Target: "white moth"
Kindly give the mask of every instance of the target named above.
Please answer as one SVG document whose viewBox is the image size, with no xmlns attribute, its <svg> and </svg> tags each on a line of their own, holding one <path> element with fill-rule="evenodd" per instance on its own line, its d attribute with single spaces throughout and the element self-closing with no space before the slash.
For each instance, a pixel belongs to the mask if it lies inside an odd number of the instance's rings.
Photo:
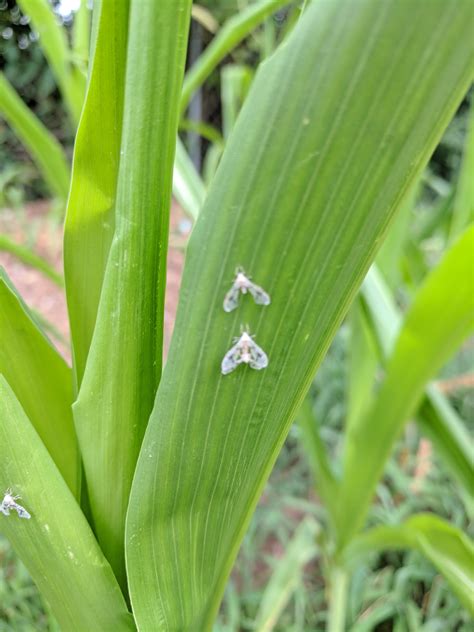
<svg viewBox="0 0 474 632">
<path fill-rule="evenodd" d="M 247 277 L 242 268 L 237 268 L 236 275 L 231 288 L 227 293 L 224 299 L 223 307 L 226 312 L 232 312 L 238 305 L 239 293 L 243 294 L 250 293 L 254 299 L 255 303 L 261 305 L 266 305 L 270 304 L 270 296 L 260 287 L 252 282 L 248 276 Z"/>
<path fill-rule="evenodd" d="M 8 489 L 5 493 L 2 503 L 0 505 L 0 512 L 4 514 L 5 516 L 9 516 L 11 510 L 15 510 L 20 518 L 30 519 L 31 516 L 26 509 L 16 502 L 21 496 L 12 496 L 12 490 Z"/>
<path fill-rule="evenodd" d="M 248 332 L 244 332 L 237 340 L 235 344 L 225 355 L 221 364 L 221 369 L 223 376 L 235 370 L 239 364 L 243 363 L 247 364 L 252 368 L 258 370 L 266 368 L 268 364 L 268 358 L 264 351 L 256 344 Z"/>
</svg>

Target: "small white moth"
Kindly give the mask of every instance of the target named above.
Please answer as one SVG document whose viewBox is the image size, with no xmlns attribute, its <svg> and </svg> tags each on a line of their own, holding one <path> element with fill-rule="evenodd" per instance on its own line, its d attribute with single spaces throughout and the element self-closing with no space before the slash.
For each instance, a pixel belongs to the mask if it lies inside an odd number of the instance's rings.
<svg viewBox="0 0 474 632">
<path fill-rule="evenodd" d="M 236 274 L 231 289 L 227 293 L 224 299 L 223 307 L 226 312 L 232 312 L 238 305 L 239 293 L 246 294 L 248 291 L 254 299 L 256 304 L 262 305 L 266 305 L 270 304 L 270 296 L 260 287 L 252 282 L 241 267 L 236 269 Z"/>
<path fill-rule="evenodd" d="M 238 339 L 234 339 L 235 344 L 225 355 L 221 364 L 221 369 L 223 376 L 235 370 L 239 364 L 243 363 L 247 364 L 252 368 L 258 370 L 266 368 L 268 364 L 268 358 L 264 351 L 255 343 L 248 331 L 244 331 Z"/>
<path fill-rule="evenodd" d="M 12 490 L 8 489 L 5 493 L 2 503 L 0 505 L 0 512 L 6 516 L 10 516 L 10 510 L 15 510 L 20 518 L 30 519 L 32 517 L 25 508 L 20 505 L 16 502 L 21 496 L 12 496 Z"/>
</svg>

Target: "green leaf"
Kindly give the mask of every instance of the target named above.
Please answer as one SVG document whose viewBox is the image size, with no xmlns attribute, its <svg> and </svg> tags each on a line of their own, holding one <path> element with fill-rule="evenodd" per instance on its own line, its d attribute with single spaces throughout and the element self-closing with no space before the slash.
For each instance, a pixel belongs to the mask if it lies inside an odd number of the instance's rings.
<svg viewBox="0 0 474 632">
<path fill-rule="evenodd" d="M 31 155 L 51 192 L 64 201 L 66 200 L 68 195 L 70 170 L 63 149 L 56 139 L 26 105 L 6 78 L 4 74 L 0 72 L 0 112 Z"/>
<path fill-rule="evenodd" d="M 417 416 L 417 421 L 423 433 L 431 439 L 453 474 L 469 493 L 472 487 L 473 463 L 472 447 L 463 423 L 446 398 L 435 385 L 429 385 L 426 390 L 425 397 L 420 406 Z M 392 296 L 375 266 L 372 266 L 362 286 L 362 298 L 365 305 L 366 316 L 372 327 L 380 348 L 381 355 L 386 359 L 392 350 L 400 328 L 401 318 Z"/>
<path fill-rule="evenodd" d="M 277 561 L 270 579 L 263 592 L 255 622 L 255 629 L 259 632 L 269 632 L 273 630 L 293 593 L 301 581 L 304 568 L 316 555 L 318 551 L 316 540 L 319 529 L 318 525 L 314 519 L 308 517 L 299 525 L 291 539 L 287 544 L 283 557 Z"/>
<path fill-rule="evenodd" d="M 229 52 L 243 40 L 260 24 L 271 14 L 290 2 L 290 0 L 258 0 L 233 16 L 223 25 L 217 35 L 186 74 L 183 85 L 181 101 L 181 112 L 185 111 L 194 92 L 208 77 Z"/>
<path fill-rule="evenodd" d="M 249 66 L 234 64 L 226 64 L 221 72 L 221 92 L 222 118 L 224 137 L 227 139 L 230 135 L 249 90 L 253 77 L 253 71 Z"/>
<path fill-rule="evenodd" d="M 297 415 L 297 420 L 304 436 L 302 443 L 315 479 L 316 486 L 323 502 L 328 511 L 330 519 L 333 520 L 335 516 L 335 500 L 337 497 L 337 486 L 338 482 L 330 465 L 326 448 L 320 436 L 319 425 L 313 410 L 311 398 L 309 394 L 305 399 Z"/>
<path fill-rule="evenodd" d="M 38 327 L 31 317 L 2 269 L 0 269 L 0 371 L 6 378 L 66 482 L 75 496 L 79 496 L 80 484 L 80 460 L 71 412 L 72 394 L 72 381 L 70 369 Z"/>
<path fill-rule="evenodd" d="M 101 0 L 94 4 L 93 22 L 94 32 L 89 80 L 83 113 L 76 137 L 71 188 L 66 217 L 64 243 L 64 260 L 68 307 L 77 385 L 81 383 L 95 325 L 104 272 L 115 225 L 114 211 L 120 152 L 129 4 L 128 0 L 117 3 Z"/>
<path fill-rule="evenodd" d="M 23 13 L 31 18 L 32 26 L 39 36 L 39 42 L 68 108 L 74 125 L 79 122 L 86 86 L 86 77 L 72 63 L 71 52 L 68 45 L 66 29 L 62 27 L 48 0 L 18 0 L 18 4 Z"/>
<path fill-rule="evenodd" d="M 60 287 L 63 287 L 64 281 L 61 274 L 57 273 L 55 269 L 51 267 L 47 261 L 33 252 L 30 248 L 21 245 L 11 240 L 6 235 L 0 235 L 0 250 L 12 254 L 25 264 L 38 270 Z"/>
<path fill-rule="evenodd" d="M 99 541 L 122 586 L 126 586 L 124 555 L 125 516 L 136 461 L 161 374 L 167 245 L 173 169 L 178 122 L 178 110 L 185 60 L 191 0 L 169 0 L 159 3 L 131 0 L 122 140 L 115 210 L 116 227 L 106 267 L 94 334 L 80 391 L 73 409 L 85 470 L 93 518 Z"/>
<path fill-rule="evenodd" d="M 175 162 L 173 176 L 173 193 L 180 205 L 188 214 L 193 219 L 197 219 L 205 198 L 205 188 L 202 180 L 187 153 L 178 136 L 177 140 Z"/>
<path fill-rule="evenodd" d="M 370 529 L 355 538 L 345 553 L 344 557 L 348 563 L 353 563 L 361 557 L 375 552 L 396 548 L 410 548 L 421 551 L 445 577 L 464 606 L 474 615 L 474 604 L 472 598 L 474 587 L 474 544 L 460 529 L 448 523 L 444 520 L 432 514 L 418 514 L 411 517 L 400 525 L 396 526 L 381 526 Z"/>
<path fill-rule="evenodd" d="M 97 630 L 115 632 L 135 630 L 132 617 L 127 611 L 125 602 L 109 565 L 105 559 L 82 512 L 6 380 L 0 374 L 0 444 L 3 448 L 0 463 L 0 491 L 11 489 L 13 494 L 21 495 L 19 502 L 32 516 L 29 520 L 19 518 L 13 510 L 8 517 L 0 513 L 0 528 L 18 552 L 63 630 Z"/>
<path fill-rule="evenodd" d="M 392 354 L 387 364 L 385 380 L 371 409 L 361 422 L 352 427 L 347 439 L 343 481 L 340 494 L 339 535 L 340 544 L 344 545 L 363 524 L 375 488 L 394 443 L 404 424 L 415 411 L 427 383 L 459 347 L 474 327 L 474 309 L 470 279 L 471 259 L 474 248 L 474 225 L 463 236 L 446 254 L 440 264 L 431 272 L 418 292 L 401 328 Z"/>
<path fill-rule="evenodd" d="M 318 367 L 365 273 L 388 224 L 424 166 L 470 83 L 472 40 L 468 23 L 469 6 L 452 1 L 406 4 L 368 0 L 357 2 L 315 2 L 308 8 L 283 46 L 259 69 L 229 142 L 189 243 L 175 328 L 168 358 L 138 462 L 127 519 L 127 564 L 132 602 L 139 627 L 146 629 L 208 630 L 212 624 L 233 561 L 255 505 L 292 422 Z M 269 367 L 259 372 L 242 365 L 231 375 L 221 376 L 220 361 L 245 322 L 269 357 Z M 249 296 L 242 296 L 238 311 L 226 315 L 221 304 L 239 264 L 273 297 L 270 307 L 256 306 Z"/>
</svg>

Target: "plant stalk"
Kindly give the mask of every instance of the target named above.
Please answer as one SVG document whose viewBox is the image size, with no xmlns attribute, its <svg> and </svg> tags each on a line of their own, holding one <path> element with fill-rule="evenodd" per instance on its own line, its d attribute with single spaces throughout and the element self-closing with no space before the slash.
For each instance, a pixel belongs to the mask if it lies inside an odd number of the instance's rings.
<svg viewBox="0 0 474 632">
<path fill-rule="evenodd" d="M 334 566 L 331 571 L 330 576 L 329 611 L 328 619 L 327 632 L 344 632 L 345 628 L 347 601 L 349 582 L 349 574 L 347 570 L 338 566 Z"/>
</svg>

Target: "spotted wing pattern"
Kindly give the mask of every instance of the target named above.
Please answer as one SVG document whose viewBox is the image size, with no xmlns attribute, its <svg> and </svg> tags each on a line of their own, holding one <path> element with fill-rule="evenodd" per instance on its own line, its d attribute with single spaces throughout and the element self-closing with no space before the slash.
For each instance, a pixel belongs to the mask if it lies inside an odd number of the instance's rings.
<svg viewBox="0 0 474 632">
<path fill-rule="evenodd" d="M 269 294 L 265 292 L 262 288 L 255 284 L 250 281 L 248 285 L 248 290 L 254 299 L 255 303 L 259 305 L 270 305 L 270 298 Z"/>
<path fill-rule="evenodd" d="M 265 352 L 252 340 L 248 344 L 250 356 L 249 366 L 254 369 L 259 370 L 268 367 L 268 358 Z"/>
<path fill-rule="evenodd" d="M 20 505 L 16 503 L 15 502 L 15 506 L 13 507 L 16 511 L 19 517 L 21 518 L 30 519 L 31 517 L 31 515 Z"/>
<path fill-rule="evenodd" d="M 240 290 L 238 286 L 234 283 L 230 289 L 225 296 L 223 304 L 224 309 L 226 312 L 230 312 L 234 310 L 238 306 L 238 302 Z"/>
<path fill-rule="evenodd" d="M 243 361 L 242 356 L 242 352 L 240 339 L 225 355 L 222 361 L 221 365 L 221 369 L 223 376 L 233 371 Z"/>
</svg>

